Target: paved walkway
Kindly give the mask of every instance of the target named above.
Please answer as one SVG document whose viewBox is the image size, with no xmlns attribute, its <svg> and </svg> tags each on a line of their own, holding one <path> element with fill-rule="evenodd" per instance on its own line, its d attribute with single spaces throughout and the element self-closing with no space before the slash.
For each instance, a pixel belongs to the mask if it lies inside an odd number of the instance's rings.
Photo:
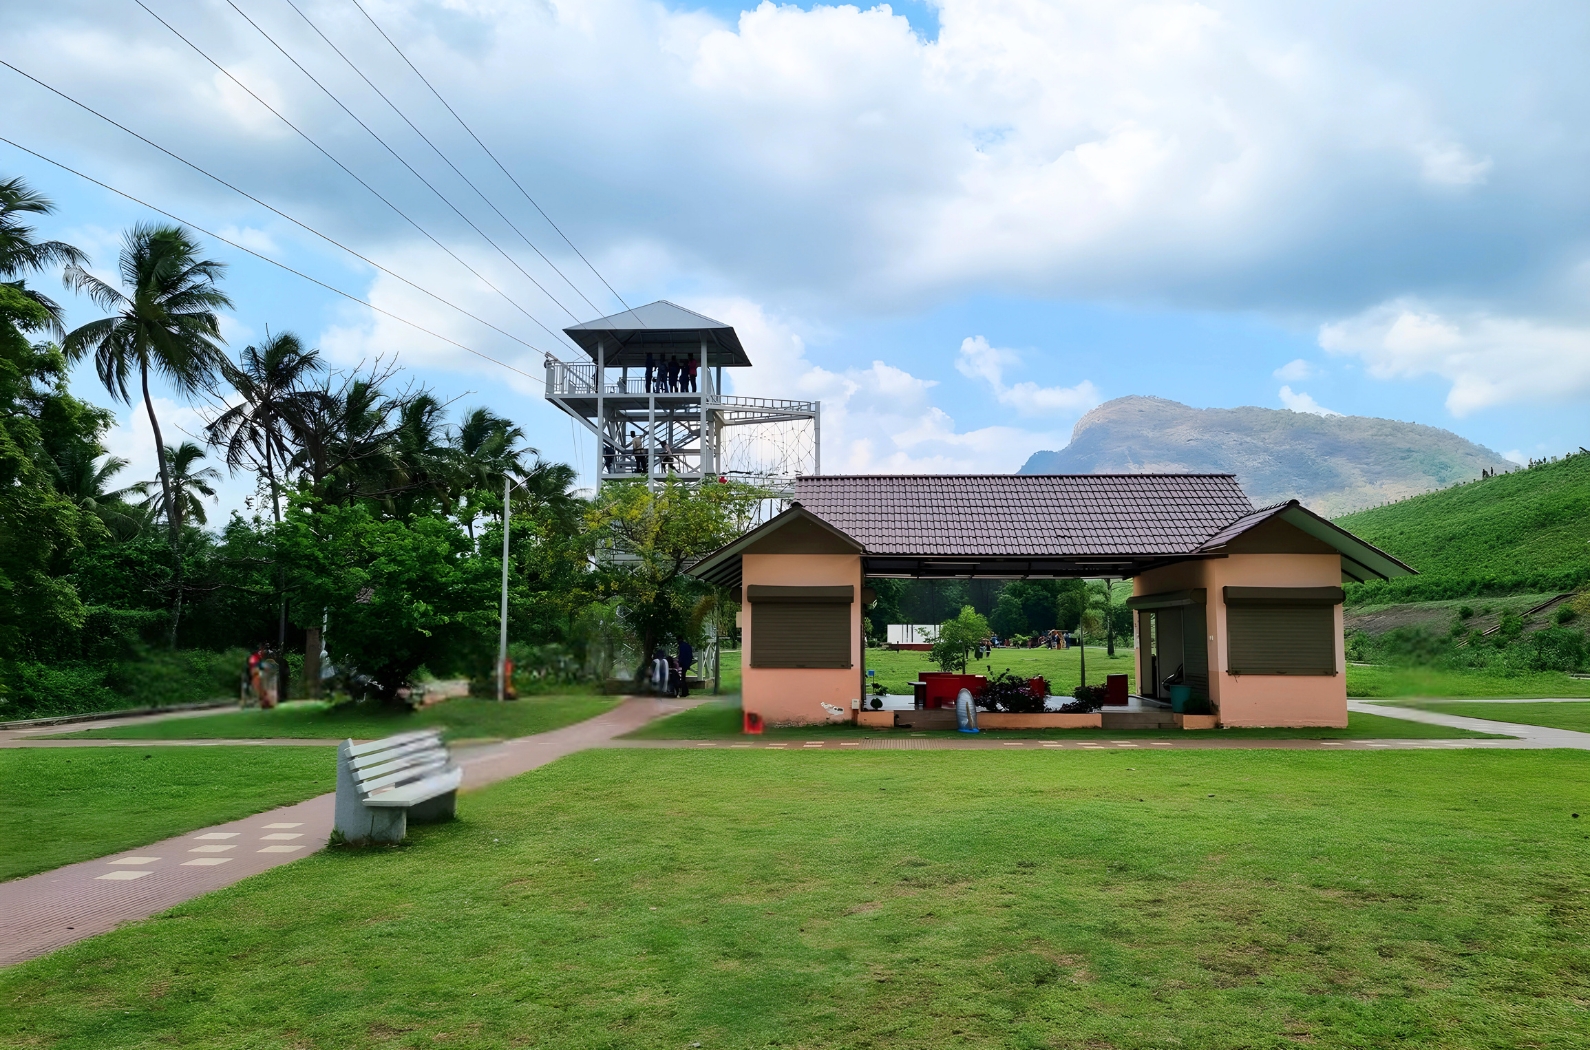
<svg viewBox="0 0 1590 1050">
<path fill-rule="evenodd" d="M 1470 745 L 1509 748 L 1553 748 L 1590 749 L 1590 733 L 1478 718 L 1355 700 L 1348 700 L 1349 712 L 1392 717 L 1422 723 L 1494 734 L 1505 734 L 1515 739 L 1499 741 L 1465 741 Z"/>
<path fill-rule="evenodd" d="M 0 884 L 0 966 L 31 959 L 87 937 L 107 932 L 123 923 L 150 917 L 192 898 L 312 853 L 324 846 L 333 828 L 334 794 L 327 794 L 293 805 L 108 856 Z M 600 716 L 557 730 L 479 748 L 461 749 L 457 754 L 468 791 L 518 775 L 575 752 L 601 746 L 661 716 L 681 711 L 708 698 L 677 699 L 630 698 Z M 183 746 L 211 744 L 271 743 L 270 741 L 172 741 Z M 90 741 L 41 742 L 79 746 Z M 138 746 L 153 746 L 155 741 L 127 741 Z M 337 741 L 306 741 L 322 746 Z"/>
</svg>

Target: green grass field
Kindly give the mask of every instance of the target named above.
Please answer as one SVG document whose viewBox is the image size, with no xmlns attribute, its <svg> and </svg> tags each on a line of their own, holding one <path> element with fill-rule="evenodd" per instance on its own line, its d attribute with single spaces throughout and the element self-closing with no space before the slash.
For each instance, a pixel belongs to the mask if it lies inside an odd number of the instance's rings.
<svg viewBox="0 0 1590 1050">
<path fill-rule="evenodd" d="M 0 974 L 0 1045 L 60 1048 L 253 1047 L 939 1047 L 1194 1048 L 1283 1047 L 1577 1048 L 1584 1044 L 1590 988 L 1590 834 L 1570 813 L 1590 811 L 1590 756 L 1569 752 L 1352 753 L 717 753 L 592 751 L 461 798 L 459 822 L 416 830 L 407 849 L 325 852 Z"/>
<path fill-rule="evenodd" d="M 1419 697 L 1492 697 L 1517 698 L 1544 697 L 1590 697 L 1590 680 L 1573 678 L 1562 672 L 1545 672 L 1510 676 L 1478 671 L 1464 671 L 1427 667 L 1403 667 L 1387 665 L 1364 667 L 1349 665 L 1347 672 L 1348 696 L 1368 698 Z"/>
<path fill-rule="evenodd" d="M 1590 733 L 1590 702 L 1578 703 L 1499 704 L 1478 702 L 1403 702 L 1400 706 L 1513 723 L 1550 727 Z"/>
<path fill-rule="evenodd" d="M 1002 648 L 995 650 L 987 657 L 969 664 L 968 671 L 975 674 L 1001 673 L 1008 670 L 1021 677 L 1046 676 L 1053 694 L 1069 696 L 1080 682 L 1080 649 L 1059 650 Z M 868 648 L 865 654 L 866 668 L 877 672 L 869 681 L 883 684 L 891 694 L 911 695 L 911 682 L 923 672 L 940 670 L 926 652 L 889 650 L 880 648 Z M 1106 674 L 1128 674 L 1130 689 L 1136 690 L 1133 651 L 1129 640 L 1117 646 L 1116 658 L 1108 659 L 1103 647 L 1087 646 L 1087 671 L 1089 684 L 1102 685 Z"/>
<path fill-rule="evenodd" d="M 59 734 L 66 739 L 213 739 L 374 738 L 419 728 L 440 727 L 449 740 L 510 738 L 543 732 L 590 718 L 610 708 L 618 699 L 611 696 L 531 696 L 510 702 L 469 698 L 449 699 L 413 713 L 392 711 L 371 705 L 345 705 L 334 707 L 317 701 L 293 702 L 270 711 L 248 710 Z"/>
<path fill-rule="evenodd" d="M 10 879 L 131 848 L 197 828 L 236 819 L 335 790 L 335 757 L 329 749 L 251 747 L 159 748 L 114 748 L 0 749 L 0 879 Z"/>
<path fill-rule="evenodd" d="M 1227 729 L 1215 731 L 1223 739 L 1413 739 L 1482 737 L 1486 735 L 1382 716 L 1350 713 L 1347 729 Z M 744 740 L 739 697 L 721 697 L 676 715 L 655 721 L 627 736 L 632 739 L 667 740 Z M 955 730 L 922 732 L 862 727 L 846 724 L 766 729 L 762 735 L 767 740 L 854 738 L 884 734 L 954 738 L 961 737 Z M 1057 729 L 1053 730 L 988 730 L 1001 739 L 1188 739 L 1184 730 Z"/>
</svg>

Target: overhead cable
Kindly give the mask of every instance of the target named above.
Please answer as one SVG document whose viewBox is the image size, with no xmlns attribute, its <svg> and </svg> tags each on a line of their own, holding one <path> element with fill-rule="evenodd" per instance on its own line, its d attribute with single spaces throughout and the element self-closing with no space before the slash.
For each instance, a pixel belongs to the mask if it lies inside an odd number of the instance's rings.
<svg viewBox="0 0 1590 1050">
<path fill-rule="evenodd" d="M 213 231 L 191 222 L 38 152 L 0 135 L 0 141 L 32 156 L 176 222 L 224 243 L 340 296 L 434 338 L 534 381 L 539 378 L 525 371 L 391 312 L 353 294 L 340 289 Z"/>
<path fill-rule="evenodd" d="M 232 82 L 248 94 L 355 181 L 499 296 L 556 339 L 557 334 L 496 285 L 465 261 L 396 205 L 350 169 L 295 124 L 222 66 L 141 0 L 133 1 L 142 8 Z"/>
<path fill-rule="evenodd" d="M 358 0 L 349 0 L 353 4 L 470 136 L 544 219 L 628 311 L 633 309 L 574 244 L 471 128 L 366 10 Z"/>
<path fill-rule="evenodd" d="M 347 115 L 377 142 L 384 149 L 508 262 L 573 320 L 579 320 L 576 316 L 521 266 L 429 180 L 419 172 L 378 133 L 359 117 L 336 95 L 232 0 L 226 0 L 227 4 Z"/>
<path fill-rule="evenodd" d="M 180 163 L 341 250 L 357 259 L 502 335 L 511 340 L 538 352 L 544 352 L 538 347 L 500 328 L 470 311 L 440 296 L 419 284 L 391 270 L 292 216 L 155 142 L 1 58 L 0 64 L 65 100 L 132 136 Z"/>
<path fill-rule="evenodd" d="M 431 149 L 480 199 L 577 294 L 595 311 L 601 311 L 565 273 L 529 239 L 527 235 L 505 214 L 492 201 L 433 141 L 347 56 L 293 0 L 284 0 L 315 33 L 405 122 Z"/>
</svg>

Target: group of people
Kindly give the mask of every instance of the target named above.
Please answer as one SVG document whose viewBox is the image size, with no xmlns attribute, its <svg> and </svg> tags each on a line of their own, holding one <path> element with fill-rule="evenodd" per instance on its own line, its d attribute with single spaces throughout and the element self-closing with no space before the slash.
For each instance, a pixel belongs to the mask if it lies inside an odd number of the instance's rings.
<svg viewBox="0 0 1590 1050">
<path fill-rule="evenodd" d="M 694 355 L 686 355 L 682 360 L 678 355 L 659 357 L 648 351 L 645 361 L 645 388 L 647 392 L 659 393 L 666 392 L 697 392 L 697 381 L 699 362 Z"/>
<path fill-rule="evenodd" d="M 1038 632 L 1026 639 L 1019 647 L 1034 648 L 1065 649 L 1077 644 L 1075 636 L 1056 629 L 1045 632 Z M 982 641 L 977 647 L 976 658 L 980 659 L 986 657 L 993 648 L 1010 647 L 1010 640 L 994 635 Z"/>
<path fill-rule="evenodd" d="M 688 696 L 688 673 L 694 661 L 694 649 L 688 641 L 681 640 L 678 644 L 676 655 L 669 656 L 664 646 L 659 646 L 654 653 L 651 664 L 650 683 L 654 692 L 660 695 L 679 697 Z"/>
<path fill-rule="evenodd" d="M 649 474 L 651 454 L 639 430 L 632 430 L 627 443 L 621 442 L 617 448 L 610 439 L 603 439 L 603 455 L 604 473 L 612 475 L 616 466 L 628 469 L 625 471 L 644 475 Z M 677 456 L 669 437 L 665 436 L 656 451 L 657 467 L 662 474 L 667 474 L 675 469 Z"/>
</svg>

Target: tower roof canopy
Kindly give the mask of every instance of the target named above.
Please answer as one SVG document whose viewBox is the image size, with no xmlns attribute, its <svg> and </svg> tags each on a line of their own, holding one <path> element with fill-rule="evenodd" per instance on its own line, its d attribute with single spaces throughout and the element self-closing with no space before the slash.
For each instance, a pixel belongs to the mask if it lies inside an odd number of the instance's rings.
<svg viewBox="0 0 1590 1050">
<path fill-rule="evenodd" d="M 605 363 L 609 366 L 644 366 L 647 352 L 665 357 L 699 353 L 703 341 L 708 344 L 708 366 L 745 367 L 751 363 L 732 326 L 666 301 L 658 301 L 631 310 L 565 328 L 564 332 L 594 360 L 598 358 L 598 345 L 603 345 Z"/>
</svg>

